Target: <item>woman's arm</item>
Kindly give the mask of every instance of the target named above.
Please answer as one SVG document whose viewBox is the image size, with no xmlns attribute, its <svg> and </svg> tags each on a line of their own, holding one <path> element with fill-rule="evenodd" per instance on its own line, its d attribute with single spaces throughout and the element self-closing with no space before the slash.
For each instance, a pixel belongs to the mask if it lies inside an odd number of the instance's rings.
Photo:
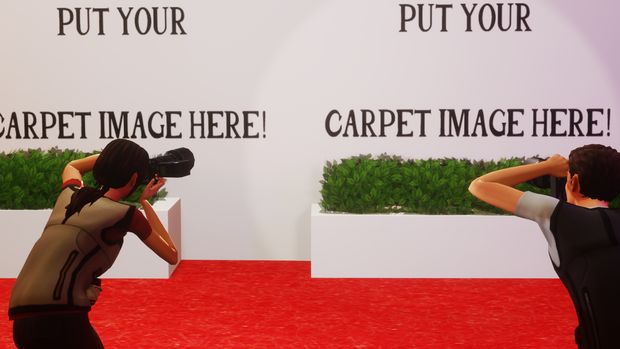
<svg viewBox="0 0 620 349">
<path fill-rule="evenodd" d="M 516 207 L 519 200 L 523 194 L 523 192 L 512 187 L 534 178 L 545 175 L 552 175 L 556 177 L 562 177 L 566 176 L 568 169 L 568 161 L 563 157 L 557 154 L 544 161 L 538 163 L 518 166 L 500 170 L 489 173 L 475 179 L 469 186 L 469 191 L 475 196 L 481 200 L 511 213 L 515 213 Z"/>
<path fill-rule="evenodd" d="M 148 201 L 166 182 L 164 178 L 158 178 L 155 184 L 155 179 L 151 180 L 140 197 L 140 203 L 144 210 L 148 222 L 151 228 L 151 234 L 143 242 L 159 256 L 171 265 L 178 263 L 178 252 L 174 243 L 152 207 Z"/>
<path fill-rule="evenodd" d="M 63 183 L 71 179 L 76 179 L 82 181 L 82 176 L 83 174 L 92 170 L 94 166 L 96 160 L 99 156 L 99 154 L 95 154 L 81 159 L 77 159 L 70 162 L 66 165 L 63 171 L 62 175 L 62 179 Z"/>
</svg>

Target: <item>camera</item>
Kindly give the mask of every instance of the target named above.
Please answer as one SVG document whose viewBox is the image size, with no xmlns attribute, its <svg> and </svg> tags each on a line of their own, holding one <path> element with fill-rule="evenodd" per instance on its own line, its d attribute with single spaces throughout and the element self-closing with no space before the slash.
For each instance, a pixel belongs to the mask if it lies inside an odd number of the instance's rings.
<svg viewBox="0 0 620 349">
<path fill-rule="evenodd" d="M 566 201 L 566 191 L 565 193 L 566 178 L 560 178 L 549 175 L 544 175 L 546 176 L 541 176 L 528 181 L 527 183 L 543 189 L 551 189 L 551 195 L 556 198 L 562 201 Z M 523 164 L 532 164 L 547 160 L 539 157 L 533 157 L 525 160 Z"/>
<path fill-rule="evenodd" d="M 145 181 L 147 182 L 156 177 L 175 177 L 173 178 L 183 177 L 189 175 L 193 167 L 195 162 L 193 153 L 188 148 L 178 148 L 166 152 L 162 155 L 157 156 L 149 160 L 149 173 Z"/>
</svg>

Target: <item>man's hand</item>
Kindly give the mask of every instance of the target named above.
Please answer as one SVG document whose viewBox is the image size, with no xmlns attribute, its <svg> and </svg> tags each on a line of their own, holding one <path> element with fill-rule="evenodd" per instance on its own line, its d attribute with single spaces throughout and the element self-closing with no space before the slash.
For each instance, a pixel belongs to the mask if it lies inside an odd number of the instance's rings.
<svg viewBox="0 0 620 349">
<path fill-rule="evenodd" d="M 150 179 L 152 180 L 148 183 L 140 197 L 140 201 L 147 201 L 154 195 L 165 185 L 166 181 L 166 179 L 161 177 L 157 177 L 152 179 Z"/>
<path fill-rule="evenodd" d="M 568 160 L 559 154 L 555 154 L 544 161 L 545 164 L 548 168 L 548 174 L 559 178 L 566 177 L 568 172 L 569 168 Z"/>
</svg>

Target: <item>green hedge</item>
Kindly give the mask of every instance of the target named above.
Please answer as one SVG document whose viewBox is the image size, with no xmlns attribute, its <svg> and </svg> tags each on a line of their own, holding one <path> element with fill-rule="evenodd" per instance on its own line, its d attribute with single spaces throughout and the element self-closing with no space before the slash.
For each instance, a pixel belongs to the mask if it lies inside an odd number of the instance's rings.
<svg viewBox="0 0 620 349">
<path fill-rule="evenodd" d="M 369 155 L 354 157 L 327 163 L 324 168 L 321 192 L 322 196 L 321 205 L 326 211 L 357 213 L 397 213 L 401 212 L 427 214 L 504 214 L 505 212 L 479 200 L 469 193 L 468 186 L 472 180 L 486 173 L 503 168 L 515 166 L 522 163 L 523 158 L 513 158 L 496 161 L 476 161 L 453 159 L 407 160 L 393 156 L 381 156 L 375 159 Z M 528 184 L 520 184 L 517 188 L 545 194 L 550 194 L 549 190 L 543 190 Z M 620 207 L 620 198 L 613 202 L 613 206 Z"/>
<path fill-rule="evenodd" d="M 60 150 L 55 148 L 48 151 L 36 150 L 22 150 L 9 153 L 0 153 L 0 209 L 39 209 L 52 208 L 60 192 L 61 184 L 61 174 L 66 164 L 72 160 L 81 158 L 93 154 L 72 150 Z M 125 202 L 136 204 L 144 186 L 140 186 Z M 85 186 L 98 187 L 91 173 L 86 173 L 83 178 Z M 160 191 L 156 197 L 160 198 L 166 195 L 165 191 Z"/>
</svg>

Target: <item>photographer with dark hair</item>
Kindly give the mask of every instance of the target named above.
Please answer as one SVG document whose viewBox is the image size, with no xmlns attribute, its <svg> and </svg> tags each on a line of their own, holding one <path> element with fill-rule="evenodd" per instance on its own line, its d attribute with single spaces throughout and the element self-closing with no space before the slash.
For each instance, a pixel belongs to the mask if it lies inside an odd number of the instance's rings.
<svg viewBox="0 0 620 349">
<path fill-rule="evenodd" d="M 495 171 L 475 179 L 468 188 L 474 196 L 492 205 L 538 223 L 548 243 L 548 251 L 556 272 L 571 296 L 580 323 L 575 330 L 575 339 L 580 349 L 603 348 L 620 348 L 620 245 L 620 209 L 608 209 L 608 203 L 620 194 L 620 154 L 613 148 L 601 145 L 587 145 L 572 150 L 568 160 L 559 155 L 555 155 L 544 161 Z M 566 202 L 553 197 L 518 190 L 512 187 L 518 184 L 545 175 L 566 178 Z"/>
<path fill-rule="evenodd" d="M 133 232 L 151 249 L 170 264 L 178 263 L 178 255 L 176 247 L 148 201 L 165 183 L 165 178 L 152 178 L 139 198 L 146 217 L 133 206 L 117 202 L 132 193 L 150 174 L 148 154 L 142 147 L 128 140 L 118 139 L 109 143 L 100 154 L 72 161 L 65 168 L 62 174 L 62 189 L 41 236 L 32 249 L 17 279 L 12 291 L 9 306 L 9 316 L 13 321 L 13 339 L 19 349 L 40 348 L 104 348 L 89 320 L 88 313 L 95 302 L 101 290 L 98 277 L 111 267 L 119 253 L 126 233 Z M 83 187 L 82 174 L 92 170 L 95 180 L 102 186 L 98 188 Z"/>
</svg>

